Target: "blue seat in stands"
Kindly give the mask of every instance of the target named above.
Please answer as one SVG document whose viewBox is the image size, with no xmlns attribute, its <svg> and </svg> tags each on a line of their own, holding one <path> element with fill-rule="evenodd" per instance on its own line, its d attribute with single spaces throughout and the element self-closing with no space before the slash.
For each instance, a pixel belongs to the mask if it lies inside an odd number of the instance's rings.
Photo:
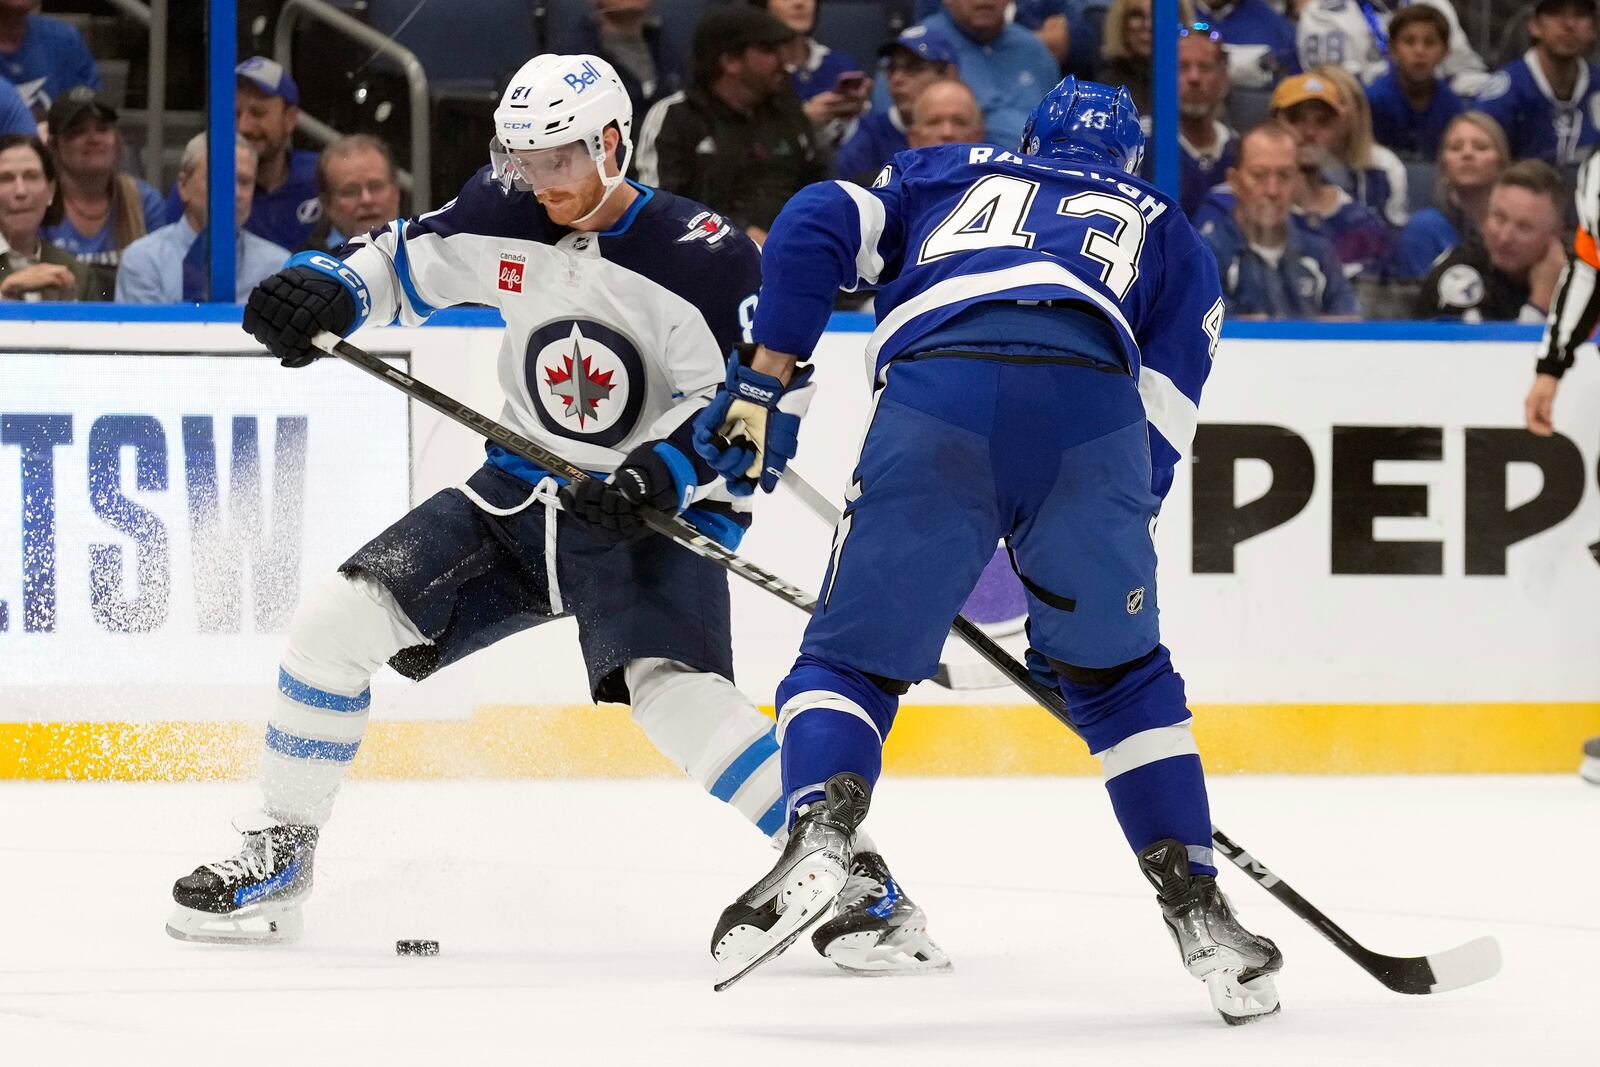
<svg viewBox="0 0 1600 1067">
<path fill-rule="evenodd" d="M 1412 212 L 1434 205 L 1434 197 L 1438 174 L 1437 164 L 1430 162 L 1407 162 L 1405 166 L 1408 185 L 1408 208 Z"/>
<path fill-rule="evenodd" d="M 814 39 L 827 47 L 853 56 L 864 71 L 871 73 L 877 64 L 877 49 L 892 37 L 890 6 L 880 0 L 827 0 L 819 5 L 817 22 L 813 34 Z"/>
<path fill-rule="evenodd" d="M 1269 87 L 1256 89 L 1235 86 L 1230 89 L 1226 102 L 1226 120 L 1228 125 L 1241 132 L 1246 130 L 1267 118 L 1270 112 L 1270 101 L 1273 89 Z"/>
<path fill-rule="evenodd" d="M 536 54 L 532 10 L 529 0 L 474 0 L 469 4 L 432 1 L 419 5 L 416 0 L 369 0 L 367 22 L 415 53 L 426 71 L 433 95 L 492 95 L 499 80 Z"/>
</svg>

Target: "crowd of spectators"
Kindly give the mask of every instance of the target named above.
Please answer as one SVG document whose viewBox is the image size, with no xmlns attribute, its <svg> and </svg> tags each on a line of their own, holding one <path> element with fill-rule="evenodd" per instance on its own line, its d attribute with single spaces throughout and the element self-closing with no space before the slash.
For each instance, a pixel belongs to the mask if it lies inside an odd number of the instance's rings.
<svg viewBox="0 0 1600 1067">
<path fill-rule="evenodd" d="M 1600 141 L 1597 0 L 1534 0 L 1520 4 L 1497 52 L 1474 50 L 1452 3 L 1434 0 L 1181 0 L 1177 67 L 1179 204 L 1215 252 L 1233 317 L 1536 319 L 1543 314 L 1567 251 L 1574 169 Z M 585 17 L 563 17 L 548 35 L 552 50 L 598 54 L 616 67 L 634 103 L 632 176 L 708 203 L 760 241 L 786 200 L 804 184 L 829 177 L 868 185 L 897 151 L 929 144 L 985 141 L 1013 148 L 1030 108 L 1062 74 L 1125 85 L 1150 126 L 1155 32 L 1152 0 L 912 0 L 913 23 L 887 40 L 849 39 L 849 52 L 818 41 L 819 0 L 712 0 L 682 49 L 647 0 L 594 0 Z M 0 0 L 0 241 L 0 299 L 199 300 L 208 280 L 203 139 L 190 144 L 166 197 L 136 166 L 90 51 L 73 25 L 40 12 L 40 0 Z M 317 152 L 297 143 L 300 91 L 290 72 L 258 55 L 237 66 L 239 293 L 295 250 L 337 250 L 347 239 L 428 204 L 406 205 L 391 147 L 369 135 L 345 136 Z M 1146 156 L 1144 177 L 1152 177 L 1158 144 Z"/>
</svg>

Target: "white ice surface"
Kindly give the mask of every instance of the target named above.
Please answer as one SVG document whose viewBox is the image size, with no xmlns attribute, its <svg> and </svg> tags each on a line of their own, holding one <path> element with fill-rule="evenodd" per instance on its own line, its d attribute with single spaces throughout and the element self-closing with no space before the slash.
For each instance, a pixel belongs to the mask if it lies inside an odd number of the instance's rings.
<svg viewBox="0 0 1600 1067">
<path fill-rule="evenodd" d="M 707 945 L 719 909 L 768 867 L 772 855 L 738 818 L 684 781 L 350 785 L 323 840 L 305 938 L 295 947 L 247 950 L 175 943 L 162 932 L 172 878 L 234 849 L 228 816 L 254 801 L 251 785 L 0 784 L 0 1065 L 343 1064 L 679 1063 L 709 1065 L 941 1063 L 1498 1065 L 1595 1063 L 1600 1005 L 1600 791 L 1570 778 L 1232 778 L 1213 781 L 1214 816 L 1223 829 L 1371 948 L 1400 955 L 1436 951 L 1487 933 L 1501 939 L 1507 965 L 1489 984 L 1427 998 L 1389 993 L 1235 870 L 1223 879 L 1248 926 L 1277 938 L 1286 955 L 1282 1015 L 1245 1028 L 1225 1028 L 1181 968 L 1095 780 L 886 780 L 868 826 L 956 963 L 954 974 L 914 979 L 853 979 L 837 973 L 802 943 L 725 994 L 714 994 Z M 440 958 L 396 958 L 396 938 L 440 939 Z"/>
</svg>

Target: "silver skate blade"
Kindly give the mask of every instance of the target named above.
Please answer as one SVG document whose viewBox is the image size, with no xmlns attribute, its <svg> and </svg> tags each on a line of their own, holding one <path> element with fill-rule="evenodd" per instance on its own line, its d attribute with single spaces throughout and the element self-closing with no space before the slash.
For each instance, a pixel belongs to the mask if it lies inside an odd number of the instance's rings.
<svg viewBox="0 0 1600 1067">
<path fill-rule="evenodd" d="M 194 943 L 233 945 L 264 945 L 288 943 L 297 939 L 303 931 L 303 917 L 298 903 L 280 904 L 261 905 L 226 914 L 208 913 L 177 904 L 165 927 L 167 934 L 177 940 Z"/>
<path fill-rule="evenodd" d="M 1438 993 L 1461 988 L 1485 981 L 1499 973 L 1503 962 L 1501 950 L 1496 938 L 1485 936 L 1441 953 L 1428 955 L 1426 959 L 1433 973 L 1432 993 Z"/>
<path fill-rule="evenodd" d="M 719 960 L 719 967 L 723 976 L 713 985 L 714 991 L 721 992 L 733 985 L 759 966 L 781 954 L 802 934 L 818 923 L 829 911 L 829 906 L 843 888 L 843 877 L 829 877 L 826 881 L 832 884 L 816 886 L 807 896 L 803 904 L 793 900 L 772 929 L 759 935 L 755 944 L 766 944 L 744 962 L 733 960 L 724 966 Z M 792 925 L 786 922 L 792 916 Z"/>
<path fill-rule="evenodd" d="M 907 935 L 902 931 L 901 939 L 891 942 L 875 931 L 862 931 L 836 937 L 821 954 L 845 973 L 860 977 L 915 976 L 948 973 L 954 968 L 948 955 L 925 935 Z"/>
</svg>

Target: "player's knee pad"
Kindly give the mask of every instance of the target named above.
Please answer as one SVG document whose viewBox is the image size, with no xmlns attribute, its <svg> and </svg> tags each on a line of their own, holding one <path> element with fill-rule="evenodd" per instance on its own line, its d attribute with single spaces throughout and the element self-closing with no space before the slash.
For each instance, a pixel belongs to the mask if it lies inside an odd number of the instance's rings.
<svg viewBox="0 0 1600 1067">
<path fill-rule="evenodd" d="M 820 659 L 809 654 L 801 654 L 788 676 L 781 682 L 777 693 L 778 715 L 777 733 L 780 743 L 789 725 L 798 715 L 813 709 L 829 709 L 858 719 L 872 730 L 880 744 L 887 735 L 896 714 L 899 695 L 877 683 L 892 680 L 870 675 L 852 668 Z"/>
<path fill-rule="evenodd" d="M 1112 685 L 1119 681 L 1134 669 L 1149 661 L 1156 653 L 1156 649 L 1133 660 L 1113 666 L 1101 668 L 1077 666 L 1046 656 L 1046 660 L 1057 675 L 1065 681 L 1080 687 L 1100 687 Z"/>
<path fill-rule="evenodd" d="M 374 672 L 404 647 L 428 644 L 383 585 L 368 575 L 335 573 L 314 584 L 303 596 L 294 614 L 283 658 L 283 668 L 302 682 L 337 693 L 351 694 L 364 690 Z"/>
<path fill-rule="evenodd" d="M 1190 718 L 1182 678 L 1175 672 L 1167 649 L 1161 645 L 1138 659 L 1108 668 L 1079 668 L 1053 660 L 1049 661 L 1058 678 L 1073 723 L 1093 753 L 1103 751 L 1142 731 L 1176 724 Z"/>
</svg>

